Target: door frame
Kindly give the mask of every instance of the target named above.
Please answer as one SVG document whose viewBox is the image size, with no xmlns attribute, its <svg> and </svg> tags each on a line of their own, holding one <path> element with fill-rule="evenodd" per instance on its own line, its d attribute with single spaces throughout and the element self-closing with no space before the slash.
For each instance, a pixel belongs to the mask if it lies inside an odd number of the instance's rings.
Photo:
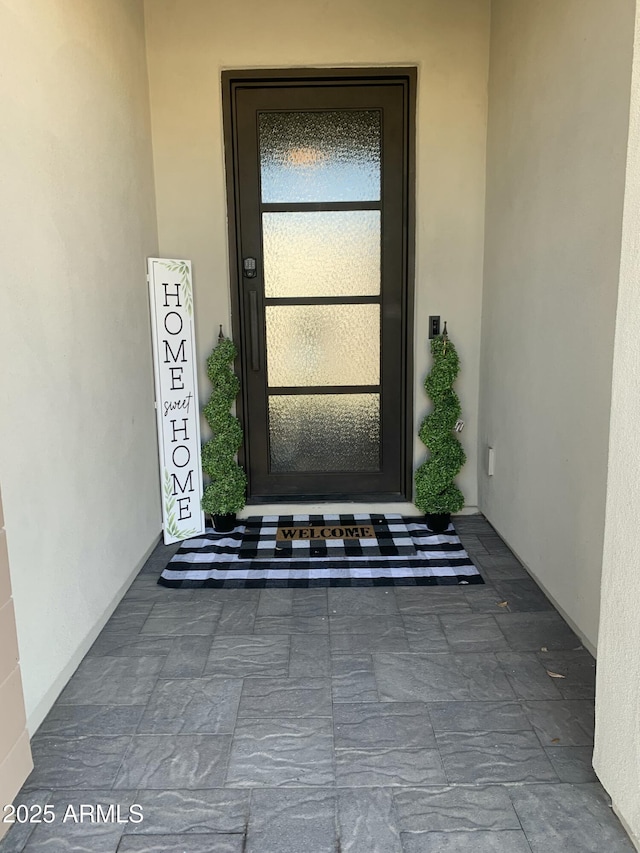
<svg viewBox="0 0 640 853">
<path fill-rule="evenodd" d="M 402 440 L 401 492 L 391 494 L 352 495 L 346 494 L 332 500 L 380 501 L 411 500 L 413 493 L 413 392 L 414 370 L 413 345 L 415 282 L 415 214 L 416 106 L 417 68 L 387 66 L 360 68 L 306 68 L 230 70 L 222 72 L 222 99 L 226 181 L 232 337 L 239 344 L 235 367 L 242 385 L 236 404 L 236 413 L 243 427 L 244 441 L 238 455 L 240 464 L 245 468 L 248 480 L 247 504 L 273 503 L 273 498 L 251 496 L 251 473 L 247 468 L 247 431 L 244 427 L 246 422 L 247 400 L 246 364 L 240 353 L 241 329 L 244 322 L 243 311 L 241 264 L 239 254 L 239 213 L 237 167 L 235 92 L 238 87 L 258 88 L 262 86 L 307 86 L 345 82 L 381 84 L 387 82 L 402 85 L 404 94 L 404 128 L 406 152 L 403 175 L 405 230 L 403 242 L 402 335 L 402 407 L 405 423 Z M 287 499 L 287 503 L 319 502 L 320 497 Z"/>
</svg>

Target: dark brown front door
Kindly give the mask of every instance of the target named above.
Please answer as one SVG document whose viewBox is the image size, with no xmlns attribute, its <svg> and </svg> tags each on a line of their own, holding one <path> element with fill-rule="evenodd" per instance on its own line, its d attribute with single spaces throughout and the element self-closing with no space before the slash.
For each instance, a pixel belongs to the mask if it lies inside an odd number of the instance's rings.
<svg viewBox="0 0 640 853">
<path fill-rule="evenodd" d="M 321 498 L 398 498 L 406 495 L 408 461 L 409 246 L 409 87 L 412 77 L 406 72 L 385 76 L 373 75 L 255 79 L 226 75 L 227 135 L 232 243 L 237 281 L 234 332 L 239 342 L 242 389 L 240 413 L 245 431 L 244 461 L 249 480 L 250 500 Z"/>
</svg>

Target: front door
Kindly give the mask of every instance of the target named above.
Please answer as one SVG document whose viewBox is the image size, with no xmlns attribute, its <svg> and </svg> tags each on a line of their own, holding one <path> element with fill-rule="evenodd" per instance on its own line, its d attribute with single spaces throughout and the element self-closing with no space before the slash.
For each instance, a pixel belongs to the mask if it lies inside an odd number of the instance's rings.
<svg viewBox="0 0 640 853">
<path fill-rule="evenodd" d="M 406 495 L 410 459 L 407 432 L 409 401 L 409 254 L 410 250 L 409 87 L 413 76 L 405 71 L 396 74 L 285 76 L 257 79 L 228 73 L 226 91 L 230 226 L 237 282 L 234 333 L 239 344 L 243 394 L 239 409 L 245 432 L 243 463 L 247 470 L 250 500 L 315 499 L 398 499 Z"/>
</svg>

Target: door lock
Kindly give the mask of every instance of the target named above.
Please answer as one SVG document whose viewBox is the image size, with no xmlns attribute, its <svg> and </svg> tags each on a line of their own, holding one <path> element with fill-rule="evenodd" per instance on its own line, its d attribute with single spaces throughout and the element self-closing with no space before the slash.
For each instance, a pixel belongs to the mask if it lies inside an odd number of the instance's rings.
<svg viewBox="0 0 640 853">
<path fill-rule="evenodd" d="M 252 278 L 256 277 L 257 273 L 257 268 L 256 259 L 253 257 L 248 257 L 243 259 L 243 273 L 244 277 L 248 278 Z"/>
</svg>

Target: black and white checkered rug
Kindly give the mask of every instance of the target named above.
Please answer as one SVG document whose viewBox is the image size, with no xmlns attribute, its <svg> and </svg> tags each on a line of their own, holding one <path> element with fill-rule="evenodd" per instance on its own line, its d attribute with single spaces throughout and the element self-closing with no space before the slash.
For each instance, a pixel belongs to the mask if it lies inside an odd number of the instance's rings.
<svg viewBox="0 0 640 853">
<path fill-rule="evenodd" d="M 212 530 L 199 537 L 185 541 L 162 573 L 157 583 L 170 587 L 259 588 L 391 586 L 482 584 L 483 580 L 464 549 L 452 525 L 442 534 L 431 533 L 421 517 L 411 518 L 393 514 L 379 515 L 301 515 L 289 516 L 264 516 L 245 519 L 231 533 L 217 533 Z"/>
</svg>

